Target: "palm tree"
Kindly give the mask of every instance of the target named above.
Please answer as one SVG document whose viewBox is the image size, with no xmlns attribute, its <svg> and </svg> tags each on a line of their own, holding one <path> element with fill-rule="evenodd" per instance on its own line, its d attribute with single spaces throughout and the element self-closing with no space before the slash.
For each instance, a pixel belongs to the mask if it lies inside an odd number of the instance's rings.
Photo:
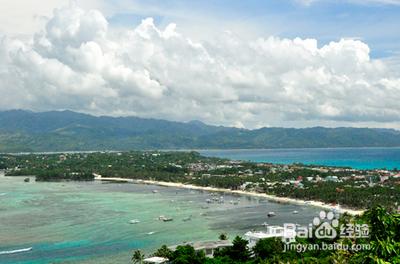
<svg viewBox="0 0 400 264">
<path fill-rule="evenodd" d="M 141 251 L 142 250 L 135 250 L 133 254 L 132 259 L 131 259 L 133 263 L 138 264 L 142 264 L 145 256 Z"/>
<path fill-rule="evenodd" d="M 221 233 L 219 236 L 219 240 L 227 240 L 228 238 L 226 234 L 227 233 Z"/>
</svg>

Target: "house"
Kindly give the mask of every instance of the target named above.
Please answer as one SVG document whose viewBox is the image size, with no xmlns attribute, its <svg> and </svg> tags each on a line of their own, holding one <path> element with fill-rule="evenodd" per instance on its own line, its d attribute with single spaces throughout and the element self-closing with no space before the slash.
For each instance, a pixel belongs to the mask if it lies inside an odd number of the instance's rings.
<svg viewBox="0 0 400 264">
<path fill-rule="evenodd" d="M 393 175 L 393 178 L 400 178 L 400 173 L 396 173 L 398 174 Z"/>
<path fill-rule="evenodd" d="M 258 241 L 263 239 L 277 237 L 282 237 L 286 236 L 284 227 L 278 226 L 269 226 L 268 225 L 266 233 L 265 231 L 250 231 L 246 233 L 245 233 L 244 237 L 249 243 L 249 247 L 252 248 L 256 245 Z"/>
<path fill-rule="evenodd" d="M 326 182 L 339 182 L 342 180 L 338 180 L 340 179 L 336 176 L 327 176 L 325 179 Z"/>
<path fill-rule="evenodd" d="M 205 253 L 206 257 L 212 258 L 214 254 L 214 251 L 217 250 L 233 246 L 233 245 L 230 241 L 226 240 L 219 240 L 217 241 L 212 241 L 196 242 L 192 242 L 184 244 L 182 245 L 188 245 L 192 246 L 195 250 L 197 252 L 202 251 Z M 170 246 L 169 249 L 174 251 L 180 245 L 176 245 L 174 246 Z"/>
</svg>

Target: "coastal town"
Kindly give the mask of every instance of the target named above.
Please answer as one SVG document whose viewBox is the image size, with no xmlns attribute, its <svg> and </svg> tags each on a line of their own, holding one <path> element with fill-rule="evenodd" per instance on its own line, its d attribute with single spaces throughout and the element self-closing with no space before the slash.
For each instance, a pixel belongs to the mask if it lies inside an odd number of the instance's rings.
<svg viewBox="0 0 400 264">
<path fill-rule="evenodd" d="M 6 175 L 21 176 L 35 175 L 37 181 L 86 180 L 92 180 L 101 178 L 111 180 L 135 180 L 144 183 L 169 185 L 193 188 L 206 188 L 211 191 L 230 191 L 255 195 L 264 195 L 279 202 L 288 202 L 299 201 L 333 207 L 339 205 L 344 208 L 363 210 L 376 205 L 383 205 L 389 208 L 398 208 L 400 201 L 400 172 L 396 169 L 390 170 L 382 169 L 362 170 L 344 167 L 334 167 L 298 164 L 275 164 L 260 162 L 241 161 L 202 156 L 196 152 L 141 151 L 137 152 L 115 152 L 69 153 L 14 155 L 4 154 L 0 156 L 0 169 L 6 170 Z"/>
<path fill-rule="evenodd" d="M 321 224 L 333 224 L 337 220 L 337 233 L 347 230 L 349 223 L 363 223 L 368 235 L 371 227 L 372 236 L 358 237 L 353 231 L 353 236 L 347 237 L 336 236 L 333 240 L 316 239 L 308 236 L 303 238 L 297 236 L 302 229 L 314 234 L 322 225 L 312 220 L 312 227 L 295 224 L 271 224 L 271 220 L 279 217 L 280 211 L 266 211 L 264 217 L 269 222 L 259 223 L 234 238 L 222 233 L 213 240 L 195 241 L 182 241 L 175 245 L 162 245 L 155 251 L 143 251 L 139 248 L 132 248 L 132 263 L 216 263 L 229 263 L 234 260 L 238 263 L 278 263 L 295 259 L 324 259 L 329 262 L 337 258 L 333 255 L 324 253 L 316 248 L 328 245 L 368 245 L 362 250 L 349 248 L 344 259 L 348 261 L 364 257 L 372 251 L 371 246 L 377 238 L 375 230 L 381 230 L 379 236 L 389 237 L 396 236 L 398 225 L 400 173 L 397 169 L 389 170 L 384 169 L 362 170 L 345 167 L 337 167 L 297 164 L 278 164 L 233 160 L 203 156 L 197 152 L 169 151 L 133 151 L 131 152 L 108 152 L 5 154 L 0 155 L 0 170 L 3 175 L 29 183 L 34 180 L 39 184 L 43 182 L 62 182 L 62 186 L 68 181 L 94 181 L 107 184 L 143 184 L 152 186 L 152 196 L 159 194 L 158 186 L 168 187 L 174 190 L 186 189 L 190 192 L 197 190 L 206 193 L 201 210 L 211 207 L 227 206 L 233 208 L 240 208 L 240 196 L 251 196 L 282 204 L 319 207 L 324 214 L 316 217 L 322 221 L 327 217 L 330 221 Z M 152 220 L 167 225 L 192 222 L 192 215 L 177 219 L 169 215 L 161 215 Z M 139 214 L 136 218 L 124 223 L 134 228 L 143 225 Z M 301 213 L 295 210 L 289 213 L 295 217 Z M 374 222 L 375 217 L 381 217 L 384 221 Z M 156 232 L 150 231 L 145 236 L 154 236 Z M 387 222 L 393 223 L 387 227 L 381 227 Z M 334 247 L 326 252 L 337 252 Z M 35 250 L 31 247 L 22 250 Z"/>
</svg>

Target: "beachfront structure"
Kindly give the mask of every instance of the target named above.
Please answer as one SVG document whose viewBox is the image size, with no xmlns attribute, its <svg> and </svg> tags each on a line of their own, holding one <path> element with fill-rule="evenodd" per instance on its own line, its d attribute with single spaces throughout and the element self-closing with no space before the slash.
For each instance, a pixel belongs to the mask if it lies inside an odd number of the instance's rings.
<svg viewBox="0 0 400 264">
<path fill-rule="evenodd" d="M 202 251 L 205 253 L 206 257 L 212 258 L 216 249 L 221 249 L 233 246 L 233 244 L 228 240 L 219 240 L 217 241 L 192 242 L 183 244 L 181 245 L 188 245 L 192 246 L 195 250 L 197 252 Z M 170 246 L 169 249 L 173 251 L 177 250 L 175 249 L 180 245 L 176 245 L 174 246 Z"/>
<path fill-rule="evenodd" d="M 327 176 L 325 179 L 326 182 L 341 182 L 341 180 L 336 176 Z"/>
<path fill-rule="evenodd" d="M 244 236 L 247 241 L 249 242 L 248 247 L 253 248 L 259 240 L 264 239 L 270 238 L 283 237 L 284 235 L 284 231 L 285 231 L 284 227 L 278 226 L 267 226 L 267 231 L 251 231 L 247 232 Z"/>
<path fill-rule="evenodd" d="M 165 258 L 159 257 L 149 257 L 151 258 L 147 258 L 143 260 L 143 263 L 148 264 L 164 264 L 168 263 L 169 260 Z"/>
</svg>

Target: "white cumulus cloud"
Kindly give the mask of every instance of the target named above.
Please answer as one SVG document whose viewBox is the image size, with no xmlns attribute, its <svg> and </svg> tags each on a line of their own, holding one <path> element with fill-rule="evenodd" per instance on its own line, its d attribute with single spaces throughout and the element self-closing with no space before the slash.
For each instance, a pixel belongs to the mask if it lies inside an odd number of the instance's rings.
<svg viewBox="0 0 400 264">
<path fill-rule="evenodd" d="M 229 32 L 223 32 L 216 38 L 200 42 L 194 41 L 179 31 L 179 25 L 172 24 L 160 29 L 151 18 L 147 18 L 134 28 L 114 30 L 100 11 L 86 11 L 74 5 L 55 10 L 43 29 L 28 39 L 20 39 L 0 34 L 0 109 L 19 108 L 37 110 L 69 109 L 96 114 L 119 115 L 134 115 L 186 121 L 193 119 L 199 119 L 209 123 L 249 127 L 256 127 L 268 125 L 369 124 L 392 126 L 400 120 L 400 78 L 387 62 L 370 58 L 368 45 L 358 40 L 343 39 L 320 47 L 315 39 L 285 39 L 274 37 L 247 39 Z"/>
</svg>

